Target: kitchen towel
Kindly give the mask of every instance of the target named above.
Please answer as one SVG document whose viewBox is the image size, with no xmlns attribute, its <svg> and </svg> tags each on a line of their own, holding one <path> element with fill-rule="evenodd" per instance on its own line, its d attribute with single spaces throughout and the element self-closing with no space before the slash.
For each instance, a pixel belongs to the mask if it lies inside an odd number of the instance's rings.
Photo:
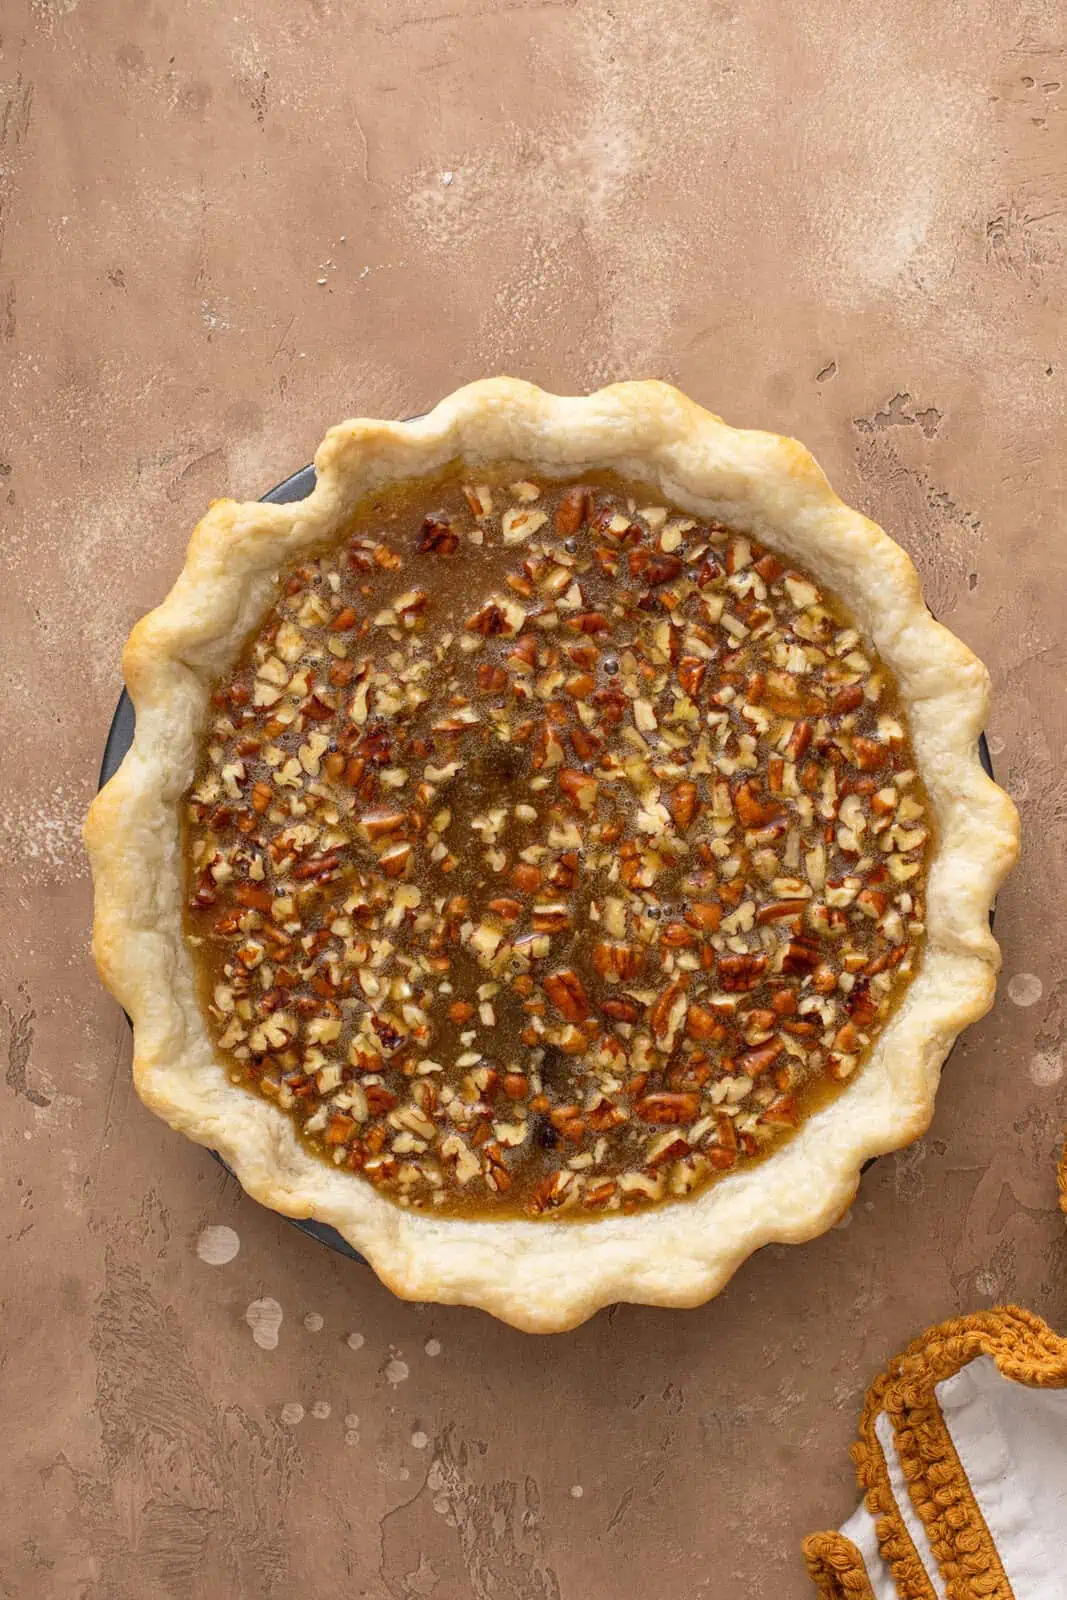
<svg viewBox="0 0 1067 1600">
<path fill-rule="evenodd" d="M 803 1545 L 809 1573 L 824 1600 L 1067 1600 L 1067 1343 L 1030 1311 L 1006 1305 L 946 1322 L 928 1331 L 895 1360 L 869 1389 L 853 1454 L 865 1500 L 840 1531 L 812 1535 Z"/>
</svg>

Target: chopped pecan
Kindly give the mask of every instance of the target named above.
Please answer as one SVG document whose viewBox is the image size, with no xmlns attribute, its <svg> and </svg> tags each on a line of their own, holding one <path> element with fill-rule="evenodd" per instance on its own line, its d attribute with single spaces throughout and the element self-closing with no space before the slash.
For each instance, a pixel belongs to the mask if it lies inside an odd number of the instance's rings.
<svg viewBox="0 0 1067 1600">
<path fill-rule="evenodd" d="M 458 548 L 459 536 L 449 520 L 442 516 L 429 515 L 424 518 L 418 544 L 419 551 L 424 553 L 451 554 Z"/>
<path fill-rule="evenodd" d="M 544 980 L 545 991 L 558 1011 L 573 1023 L 583 1021 L 590 1013 L 588 998 L 580 977 L 572 968 L 565 968 L 546 976 Z"/>
<path fill-rule="evenodd" d="M 680 686 L 691 698 L 698 695 L 704 681 L 706 673 L 706 663 L 698 657 L 686 655 L 682 657 L 678 663 L 677 674 Z"/>
<path fill-rule="evenodd" d="M 700 1113 L 700 1097 L 698 1093 L 661 1091 L 643 1096 L 636 1101 L 634 1108 L 636 1115 L 644 1121 L 654 1124 L 680 1124 L 694 1121 Z"/>
<path fill-rule="evenodd" d="M 640 973 L 644 960 L 644 953 L 638 946 L 619 941 L 597 941 L 593 947 L 591 959 L 595 970 L 603 978 L 620 981 L 634 978 Z"/>
<path fill-rule="evenodd" d="M 696 784 L 688 779 L 678 784 L 671 792 L 667 801 L 667 807 L 678 828 L 683 832 L 690 826 L 696 814 L 699 796 Z"/>
<path fill-rule="evenodd" d="M 719 957 L 718 969 L 723 988 L 728 992 L 743 992 L 753 989 L 760 981 L 768 966 L 768 957 L 764 954 L 733 954 Z"/>
<path fill-rule="evenodd" d="M 774 1063 L 782 1052 L 783 1046 L 776 1038 L 742 1054 L 738 1060 L 739 1070 L 748 1077 L 756 1077 Z"/>
<path fill-rule="evenodd" d="M 591 501 L 591 492 L 587 487 L 576 485 L 566 490 L 559 500 L 554 517 L 555 531 L 559 537 L 572 537 L 588 518 Z"/>
</svg>

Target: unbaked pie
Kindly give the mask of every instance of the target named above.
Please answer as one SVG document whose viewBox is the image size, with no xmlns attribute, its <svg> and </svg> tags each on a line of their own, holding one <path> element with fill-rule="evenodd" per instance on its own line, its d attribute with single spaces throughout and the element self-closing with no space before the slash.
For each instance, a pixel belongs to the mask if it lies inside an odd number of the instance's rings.
<svg viewBox="0 0 1067 1600">
<path fill-rule="evenodd" d="M 104 977 L 135 1020 L 135 1077 L 141 1097 L 173 1125 L 221 1153 L 258 1200 L 335 1226 L 403 1296 L 478 1304 L 523 1328 L 560 1330 L 616 1299 L 691 1305 L 708 1298 L 762 1242 L 812 1238 L 846 1209 L 866 1157 L 908 1143 L 928 1125 L 941 1063 L 958 1031 L 990 1005 L 998 956 L 986 915 L 1018 844 L 1014 808 L 975 760 L 987 695 L 982 665 L 925 611 L 910 561 L 885 534 L 837 500 L 811 458 L 793 440 L 731 429 L 663 384 L 634 383 L 567 400 L 507 379 L 466 387 L 414 423 L 352 422 L 330 431 L 317 456 L 314 494 L 293 506 L 217 502 L 197 530 L 175 590 L 133 633 L 124 662 L 138 717 L 134 750 L 94 805 L 88 830 L 97 888 L 96 952 Z"/>
</svg>

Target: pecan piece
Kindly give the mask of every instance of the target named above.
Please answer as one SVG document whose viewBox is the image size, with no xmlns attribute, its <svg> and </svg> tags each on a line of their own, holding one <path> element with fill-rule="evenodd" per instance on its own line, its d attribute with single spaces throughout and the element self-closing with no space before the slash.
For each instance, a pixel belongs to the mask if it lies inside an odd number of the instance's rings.
<svg viewBox="0 0 1067 1600">
<path fill-rule="evenodd" d="M 561 497 L 556 509 L 554 523 L 556 533 L 561 537 L 573 536 L 588 518 L 591 500 L 591 491 L 586 486 L 572 486 L 566 490 Z"/>
<path fill-rule="evenodd" d="M 513 886 L 523 894 L 534 894 L 543 882 L 543 873 L 537 866 L 525 863 L 518 863 L 512 869 L 510 876 Z"/>
<path fill-rule="evenodd" d="M 696 1120 L 700 1111 L 700 1097 L 698 1093 L 679 1091 L 660 1091 L 640 1097 L 635 1104 L 635 1114 L 644 1121 L 654 1124 L 676 1125 Z"/>
<path fill-rule="evenodd" d="M 526 614 L 522 608 L 507 601 L 502 602 L 490 598 L 465 623 L 465 630 L 487 637 L 518 633 Z"/>
<path fill-rule="evenodd" d="M 832 697 L 827 708 L 830 715 L 842 715 L 857 709 L 864 703 L 864 690 L 862 684 L 857 683 L 843 688 Z"/>
<path fill-rule="evenodd" d="M 649 1024 L 658 1044 L 669 1043 L 677 1026 L 685 1012 L 684 988 L 681 982 L 674 982 L 667 985 L 654 1002 L 649 1013 Z"/>
<path fill-rule="evenodd" d="M 272 896 L 269 890 L 250 882 L 246 882 L 237 885 L 234 894 L 234 898 L 238 904 L 248 908 L 263 911 L 269 911 L 272 904 Z"/>
<path fill-rule="evenodd" d="M 764 826 L 778 815 L 778 806 L 763 804 L 760 800 L 754 784 L 751 780 L 746 780 L 737 786 L 733 797 L 738 816 L 746 828 L 756 828 Z"/>
<path fill-rule="evenodd" d="M 509 897 L 496 897 L 488 902 L 489 909 L 505 921 L 515 921 L 522 915 L 523 908 L 520 902 Z"/>
<path fill-rule="evenodd" d="M 563 746 L 553 728 L 545 721 L 540 725 L 534 738 L 531 760 L 531 766 L 536 771 L 546 768 L 550 769 L 560 765 L 564 758 Z"/>
<path fill-rule="evenodd" d="M 687 780 L 678 784 L 672 791 L 667 801 L 667 807 L 677 827 L 682 831 L 688 828 L 695 817 L 698 803 L 698 790 L 696 784 Z"/>
<path fill-rule="evenodd" d="M 679 556 L 671 554 L 661 554 L 653 557 L 643 571 L 641 580 L 652 587 L 676 578 L 681 572 L 683 563 Z"/>
<path fill-rule="evenodd" d="M 590 1127 L 597 1132 L 606 1132 L 628 1120 L 626 1112 L 617 1107 L 608 1097 L 603 1096 L 592 1109 L 586 1113 L 585 1119 Z"/>
<path fill-rule="evenodd" d="M 796 974 L 809 972 L 819 965 L 820 957 L 819 947 L 812 941 L 802 938 L 793 938 L 786 948 L 782 961 L 781 971 L 788 974 Z"/>
<path fill-rule="evenodd" d="M 767 903 L 759 908 L 756 919 L 759 924 L 764 924 L 786 918 L 803 915 L 808 903 L 806 899 L 783 899 Z"/>
<path fill-rule="evenodd" d="M 600 612 L 583 612 L 568 619 L 567 626 L 574 631 L 590 635 L 610 631 L 610 624 L 607 618 Z"/>
<path fill-rule="evenodd" d="M 352 606 L 344 606 L 329 623 L 329 632 L 342 632 L 347 631 L 354 627 L 359 619 L 358 614 Z"/>
<path fill-rule="evenodd" d="M 717 902 L 697 902 L 689 905 L 685 915 L 685 920 L 693 927 L 705 933 L 711 933 L 716 931 L 721 923 L 722 915 L 722 906 Z"/>
<path fill-rule="evenodd" d="M 705 1041 L 721 1038 L 724 1030 L 713 1012 L 699 1005 L 690 1005 L 687 1010 L 686 1021 L 686 1034 L 693 1039 Z"/>
<path fill-rule="evenodd" d="M 800 1121 L 800 1113 L 795 1097 L 791 1094 L 780 1094 L 765 1108 L 760 1120 L 765 1123 L 796 1128 Z"/>
<path fill-rule="evenodd" d="M 554 887 L 561 890 L 573 887 L 577 877 L 578 857 L 576 852 L 570 851 L 563 853 L 550 869 L 548 876 L 548 882 Z"/>
<path fill-rule="evenodd" d="M 756 570 L 768 585 L 781 576 L 785 569 L 777 557 L 768 552 L 760 557 L 754 564 Z"/>
<path fill-rule="evenodd" d="M 364 815 L 362 819 L 362 826 L 371 840 L 401 831 L 407 822 L 407 814 L 403 812 L 371 812 Z"/>
<path fill-rule="evenodd" d="M 782 1052 L 783 1047 L 777 1039 L 773 1039 L 743 1054 L 738 1059 L 738 1068 L 744 1075 L 754 1078 L 771 1066 Z"/>
<path fill-rule="evenodd" d="M 575 769 L 563 769 L 558 776 L 559 787 L 581 812 L 590 812 L 595 804 L 599 786 L 597 780 L 591 776 Z"/>
<path fill-rule="evenodd" d="M 478 687 L 484 692 L 495 693 L 505 688 L 509 681 L 506 673 L 503 668 L 498 665 L 490 663 L 483 663 L 478 667 L 477 676 Z"/>
<path fill-rule="evenodd" d="M 864 771 L 874 771 L 885 765 L 889 759 L 890 752 L 887 746 L 876 741 L 857 735 L 852 741 L 853 755 L 857 766 Z"/>
<path fill-rule="evenodd" d="M 861 1028 L 875 1021 L 877 1017 L 877 1006 L 871 994 L 870 987 L 866 981 L 855 985 L 845 1002 L 845 1008 L 852 1020 Z"/>
<path fill-rule="evenodd" d="M 535 1214 L 562 1206 L 568 1198 L 573 1174 L 562 1171 L 556 1171 L 539 1181 L 531 1193 L 526 1206 L 527 1211 Z"/>
<path fill-rule="evenodd" d="M 600 1001 L 600 1009 L 613 1020 L 630 1023 L 637 1021 L 640 1015 L 640 1008 L 634 1001 L 614 998 Z"/>
<path fill-rule="evenodd" d="M 532 916 L 532 922 L 535 932 L 551 933 L 564 931 L 570 924 L 570 909 L 564 904 L 535 905 Z"/>
<path fill-rule="evenodd" d="M 756 987 L 768 967 L 768 957 L 763 954 L 722 955 L 719 960 L 719 973 L 724 990 L 728 992 L 746 992 Z"/>
<path fill-rule="evenodd" d="M 559 1012 L 571 1022 L 582 1022 L 590 1015 L 590 1009 L 587 994 L 580 978 L 570 967 L 548 975 L 544 980 L 544 989 L 550 1000 Z"/>
<path fill-rule="evenodd" d="M 427 515 L 424 519 L 419 537 L 418 550 L 423 553 L 452 554 L 458 548 L 459 536 L 449 520 L 442 516 Z"/>
<path fill-rule="evenodd" d="M 861 1046 L 860 1037 L 854 1022 L 850 1020 L 841 1027 L 835 1035 L 833 1042 L 833 1048 L 843 1054 L 857 1054 Z"/>
<path fill-rule="evenodd" d="M 687 695 L 694 697 L 699 693 L 706 673 L 706 663 L 698 657 L 692 656 L 683 656 L 678 664 L 677 674 L 680 685 Z"/>
<path fill-rule="evenodd" d="M 357 1125 L 354 1119 L 348 1115 L 337 1112 L 332 1112 L 327 1126 L 322 1135 L 324 1144 L 328 1146 L 337 1146 L 347 1143 L 355 1131 Z"/>
<path fill-rule="evenodd" d="M 411 854 L 411 846 L 408 842 L 404 841 L 390 845 L 378 859 L 378 864 L 383 873 L 388 877 L 400 877 L 405 873 Z"/>
<path fill-rule="evenodd" d="M 603 741 L 597 736 L 579 725 L 570 730 L 569 736 L 572 747 L 578 760 L 585 762 L 594 760 L 599 754 L 603 746 Z"/>
<path fill-rule="evenodd" d="M 809 721 L 802 719 L 795 722 L 792 731 L 786 744 L 784 754 L 788 760 L 795 762 L 800 760 L 810 745 L 813 732 L 812 725 Z"/>
<path fill-rule="evenodd" d="M 623 942 L 607 941 L 598 941 L 593 947 L 591 960 L 595 971 L 602 977 L 610 981 L 630 979 L 638 975 L 644 962 L 644 952 L 638 947 Z"/>
</svg>

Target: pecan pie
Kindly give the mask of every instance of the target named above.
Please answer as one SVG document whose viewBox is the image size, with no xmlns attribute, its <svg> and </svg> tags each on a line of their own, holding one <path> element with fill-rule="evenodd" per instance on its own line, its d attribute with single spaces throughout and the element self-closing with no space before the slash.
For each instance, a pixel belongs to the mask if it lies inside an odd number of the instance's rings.
<svg viewBox="0 0 1067 1600">
<path fill-rule="evenodd" d="M 793 441 L 732 430 L 662 384 L 626 384 L 577 400 L 497 379 L 466 388 L 414 423 L 354 422 L 331 431 L 318 454 L 316 491 L 295 506 L 215 504 L 193 538 L 185 571 L 168 600 L 134 630 L 125 664 L 139 716 L 134 752 L 95 804 L 88 831 L 97 883 L 96 951 L 104 976 L 135 1019 L 137 1089 L 171 1123 L 222 1153 L 257 1199 L 337 1226 L 400 1294 L 478 1304 L 527 1329 L 562 1329 L 616 1298 L 685 1305 L 705 1300 L 760 1243 L 814 1237 L 849 1204 L 864 1158 L 912 1140 L 930 1119 L 940 1064 L 958 1030 L 990 1005 L 998 956 L 986 913 L 1017 846 L 1014 811 L 974 758 L 987 695 L 981 664 L 925 611 L 911 564 L 886 535 L 835 499 L 813 460 Z"/>
</svg>

